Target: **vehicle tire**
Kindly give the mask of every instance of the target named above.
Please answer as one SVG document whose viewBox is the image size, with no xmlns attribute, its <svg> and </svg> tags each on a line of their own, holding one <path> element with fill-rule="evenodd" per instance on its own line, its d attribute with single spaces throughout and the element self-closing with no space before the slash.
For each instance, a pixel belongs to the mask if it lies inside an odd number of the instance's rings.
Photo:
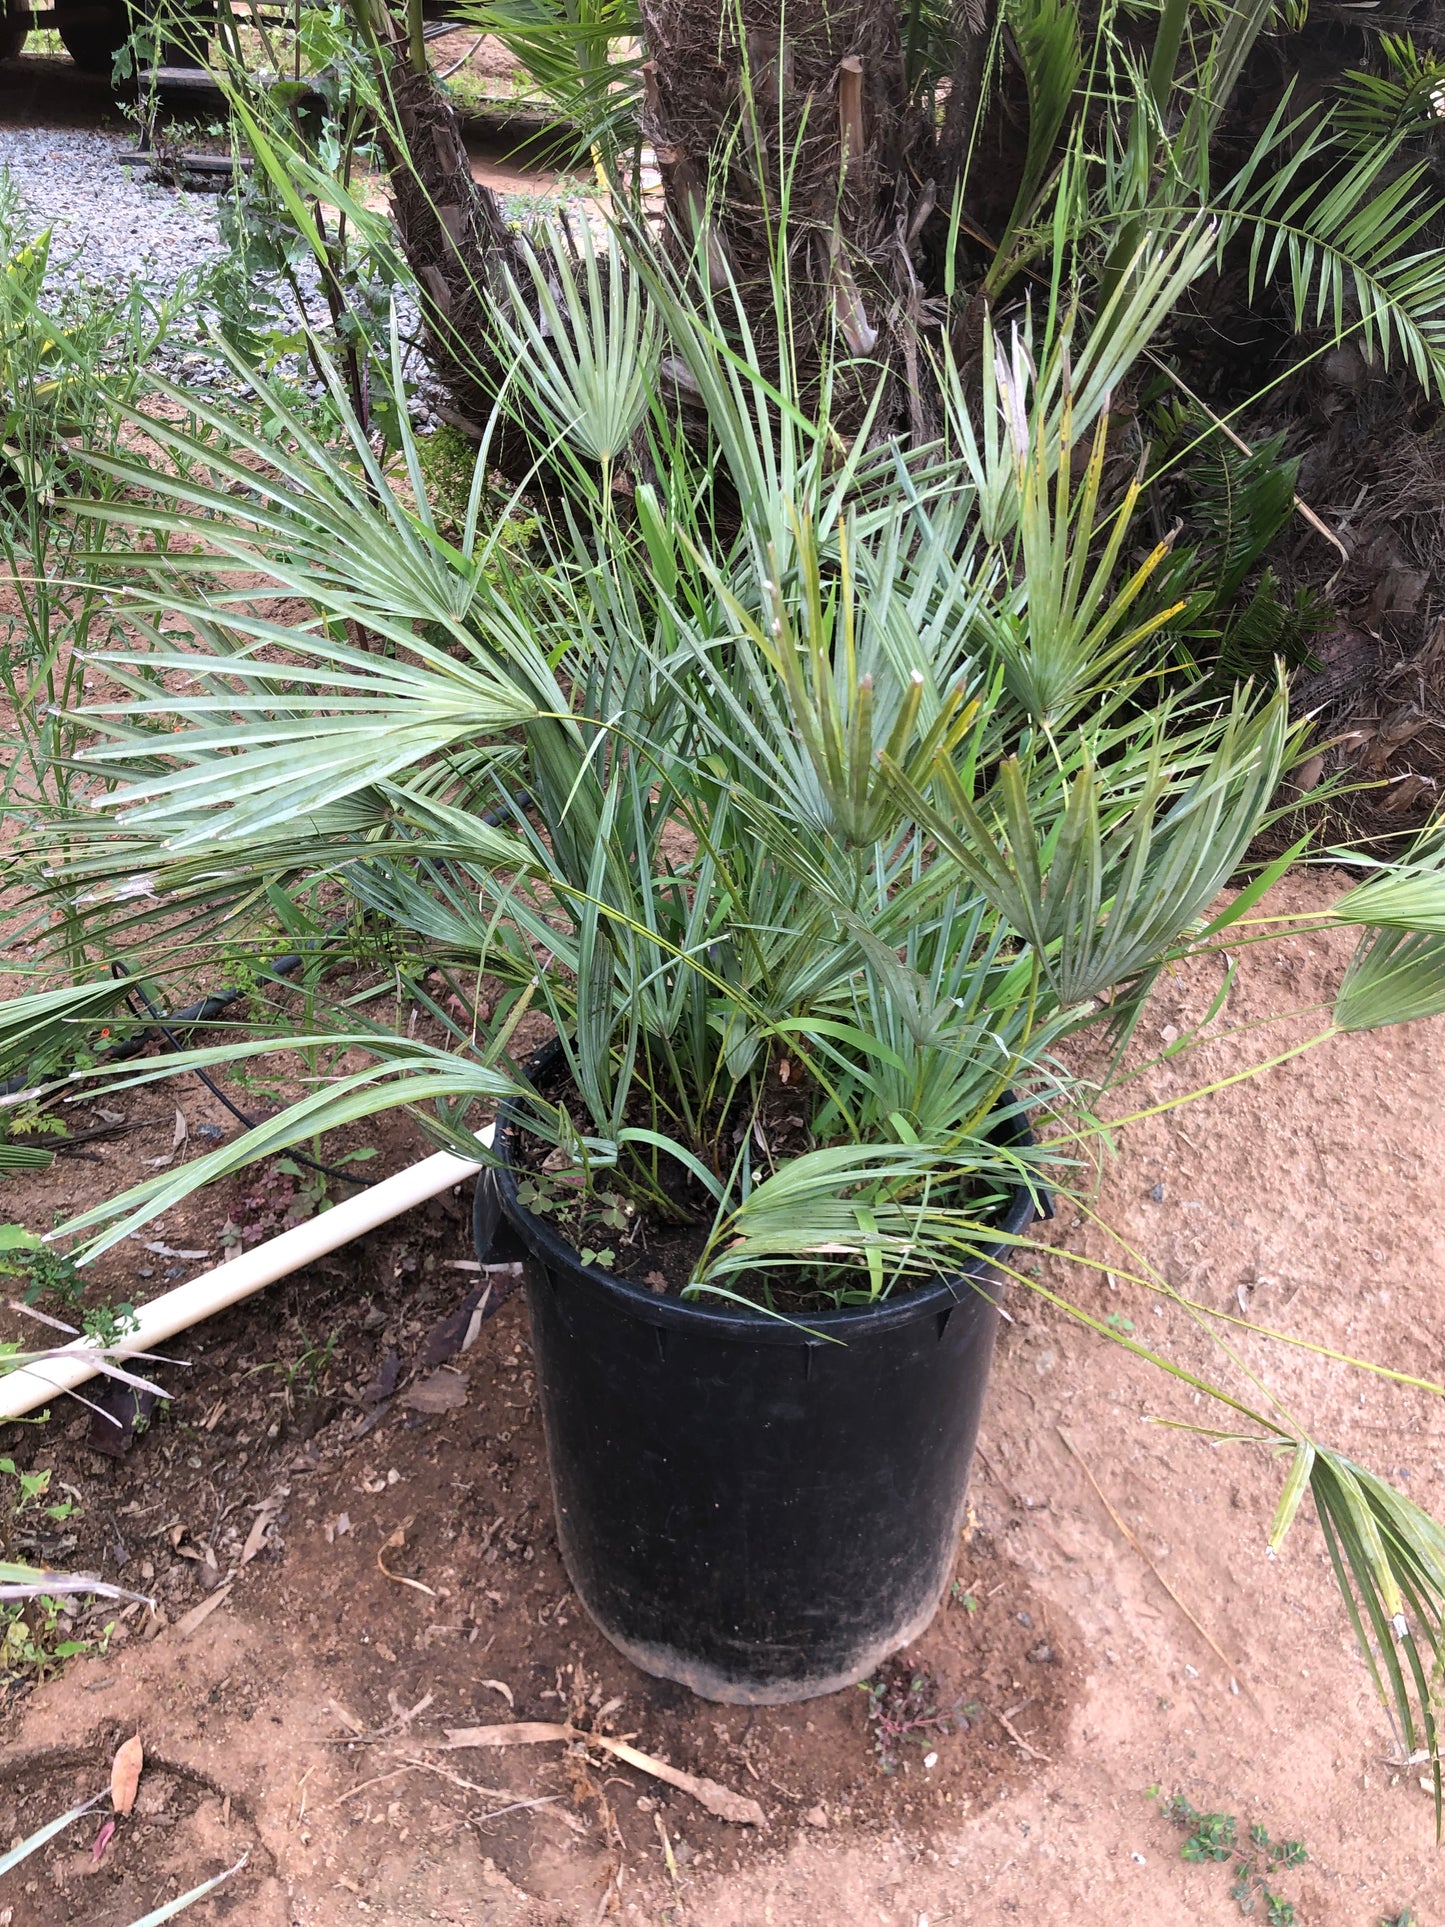
<svg viewBox="0 0 1445 1927">
<path fill-rule="evenodd" d="M 84 72 L 109 76 L 114 56 L 131 33 L 131 17 L 127 0 L 84 0 L 83 4 L 68 6 L 61 0 L 56 9 L 56 29 L 64 46 L 77 67 Z"/>
<path fill-rule="evenodd" d="M 18 4 L 5 4 L 5 0 L 0 0 L 0 60 L 13 58 L 21 52 L 29 31 L 29 12 Z"/>
</svg>

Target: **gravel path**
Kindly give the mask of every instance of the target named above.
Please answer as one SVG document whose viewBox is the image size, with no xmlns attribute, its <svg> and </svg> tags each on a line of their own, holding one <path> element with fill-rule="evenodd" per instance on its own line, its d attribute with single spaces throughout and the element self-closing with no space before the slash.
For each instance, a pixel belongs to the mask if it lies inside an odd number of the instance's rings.
<svg viewBox="0 0 1445 1927">
<path fill-rule="evenodd" d="M 173 288 L 186 272 L 215 264 L 225 252 L 217 232 L 214 208 L 193 197 L 145 182 L 142 170 L 118 166 L 115 155 L 135 147 L 134 134 L 119 135 L 90 130 L 52 130 L 41 128 L 0 128 L 0 166 L 9 169 L 29 222 L 36 228 L 53 227 L 52 256 L 62 286 L 99 282 L 113 288 L 137 277 Z"/>
<path fill-rule="evenodd" d="M 119 166 L 116 156 L 135 147 L 135 134 L 92 130 L 0 127 L 0 169 L 7 169 L 20 199 L 23 227 L 31 233 L 52 228 L 50 289 L 80 294 L 98 287 L 117 295 L 138 281 L 169 295 L 187 278 L 218 266 L 229 252 L 218 231 L 216 197 L 187 193 L 147 181 L 144 169 Z M 156 358 L 155 371 L 197 388 L 236 388 L 231 369 L 213 354 L 207 332 L 211 312 L 203 299 L 178 318 Z M 411 403 L 411 413 L 423 432 L 438 425 L 428 372 L 417 357 L 411 364 L 422 393 Z M 314 268 L 297 275 L 314 322 L 325 331 L 330 324 Z M 283 327 L 294 329 L 298 320 L 290 288 L 270 283 L 281 305 Z M 276 372 L 294 378 L 298 370 L 294 356 L 281 359 Z M 415 326 L 415 314 L 402 313 L 404 331 Z M 320 395 L 320 383 L 311 384 L 311 394 Z"/>
</svg>

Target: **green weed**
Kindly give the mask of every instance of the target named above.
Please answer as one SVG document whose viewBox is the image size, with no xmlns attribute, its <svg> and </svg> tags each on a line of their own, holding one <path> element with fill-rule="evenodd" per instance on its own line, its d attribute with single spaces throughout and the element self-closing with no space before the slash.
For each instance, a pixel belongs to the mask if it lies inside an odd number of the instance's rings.
<svg viewBox="0 0 1445 1927">
<path fill-rule="evenodd" d="M 14 1512 L 21 1513 L 39 1506 L 49 1490 L 53 1474 L 51 1469 L 29 1472 L 21 1471 L 10 1457 L 0 1457 L 0 1477 L 15 1478 L 18 1488 L 13 1505 Z M 42 1507 L 44 1517 L 56 1522 L 67 1520 L 77 1509 L 75 1500 L 67 1500 Z"/>
<path fill-rule="evenodd" d="M 448 532 L 458 531 L 465 525 L 478 457 L 477 444 L 446 423 L 417 441 L 416 448 L 429 503 L 441 529 Z M 509 553 L 523 553 L 536 543 L 540 527 L 537 516 L 506 512 L 506 504 L 495 500 L 494 513 L 485 516 L 489 527 L 495 521 L 499 530 L 499 548 Z"/>
<path fill-rule="evenodd" d="M 891 1776 L 903 1763 L 903 1750 L 910 1742 L 926 1746 L 954 1732 L 966 1731 L 975 1706 L 964 1706 L 961 1700 L 949 1707 L 940 1707 L 941 1690 L 937 1679 L 926 1666 L 908 1664 L 901 1658 L 894 1658 L 860 1686 L 869 1701 L 867 1717 L 882 1772 Z"/>
<path fill-rule="evenodd" d="M 549 1182 L 546 1175 L 524 1180 L 518 1185 L 517 1201 L 536 1215 L 555 1218 L 560 1231 L 578 1245 L 581 1262 L 610 1269 L 616 1264 L 617 1250 L 598 1238 L 599 1227 L 626 1234 L 635 1228 L 636 1208 L 615 1191 L 596 1189 L 585 1193 L 567 1181 L 576 1177 L 576 1173 L 560 1172 Z M 584 1241 L 589 1233 L 599 1241 L 595 1244 Z"/>
<path fill-rule="evenodd" d="M 1295 1839 L 1273 1841 L 1263 1824 L 1250 1824 L 1246 1840 L 1240 1842 L 1236 1816 L 1223 1812 L 1201 1812 L 1178 1793 L 1162 1804 L 1165 1816 L 1186 1832 L 1180 1858 L 1193 1863 L 1232 1863 L 1233 1879 L 1229 1890 L 1242 1916 L 1260 1915 L 1269 1927 L 1291 1927 L 1296 1917 L 1294 1904 L 1272 1889 L 1268 1882 L 1277 1872 L 1302 1865 L 1309 1858 L 1303 1843 Z M 1157 1795 L 1158 1787 L 1150 1789 L 1151 1796 Z"/>
<path fill-rule="evenodd" d="M 19 1677 L 42 1678 L 64 1660 L 85 1653 L 106 1650 L 114 1621 L 97 1636 L 75 1636 L 70 1601 L 48 1595 L 24 1601 L 0 1601 L 0 1682 Z M 10 1457 L 0 1457 L 0 1517 L 4 1522 L 7 1541 L 18 1524 L 22 1529 L 38 1518 L 60 1526 L 79 1510 L 76 1499 L 48 1501 L 54 1475 L 51 1468 L 23 1471 Z"/>
<path fill-rule="evenodd" d="M 80 1332 L 98 1346 L 108 1349 L 137 1328 L 138 1316 L 130 1302 L 104 1300 L 88 1306 L 83 1301 L 88 1282 L 67 1255 L 32 1238 L 29 1242 L 0 1242 L 0 1277 L 12 1276 L 25 1280 L 21 1300 L 26 1306 L 46 1306 L 53 1316 L 76 1319 Z"/>
<path fill-rule="evenodd" d="M 268 1361 L 249 1369 L 247 1376 L 269 1373 L 278 1374 L 281 1382 L 281 1395 L 289 1412 L 293 1407 L 297 1394 L 313 1398 L 321 1396 L 325 1391 L 333 1364 L 340 1333 L 333 1329 L 322 1342 L 312 1342 L 303 1331 L 299 1334 L 302 1340 L 302 1348 L 293 1359 Z"/>
<path fill-rule="evenodd" d="M 87 1654 L 103 1655 L 108 1649 L 115 1624 L 112 1620 L 96 1635 L 75 1637 L 66 1601 L 46 1596 L 21 1604 L 0 1604 L 0 1680 L 32 1676 L 38 1681 L 49 1675 L 65 1660 Z"/>
</svg>

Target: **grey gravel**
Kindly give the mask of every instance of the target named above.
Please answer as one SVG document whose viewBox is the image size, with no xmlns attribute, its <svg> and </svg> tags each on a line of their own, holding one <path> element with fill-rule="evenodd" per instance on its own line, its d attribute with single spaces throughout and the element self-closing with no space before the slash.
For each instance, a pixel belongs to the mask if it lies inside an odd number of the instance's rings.
<svg viewBox="0 0 1445 1927">
<path fill-rule="evenodd" d="M 50 290 L 81 294 L 98 287 L 117 295 L 138 281 L 167 294 L 223 262 L 227 251 L 218 231 L 216 196 L 193 194 L 147 181 L 144 168 L 120 166 L 117 155 L 135 149 L 135 134 L 90 130 L 0 127 L 0 169 L 8 170 L 29 232 L 52 228 Z M 156 359 L 156 371 L 188 385 L 216 390 L 237 386 L 230 368 L 211 351 L 207 331 L 211 316 L 204 297 L 177 323 Z M 436 425 L 434 386 L 418 355 L 411 364 L 421 392 L 409 410 L 423 432 Z M 311 320 L 324 328 L 328 319 L 314 268 L 297 275 Z M 299 319 L 290 289 L 278 281 L 268 284 L 283 310 L 283 325 L 294 329 Z M 405 333 L 414 331 L 417 316 L 397 302 Z M 294 358 L 282 360 L 278 372 L 295 377 Z"/>
<path fill-rule="evenodd" d="M 121 168 L 115 156 L 135 146 L 135 138 L 90 130 L 28 128 L 0 129 L 0 165 L 9 170 L 29 221 L 35 228 L 53 227 L 52 261 L 65 264 L 60 280 L 76 287 L 95 281 L 113 287 L 124 280 L 145 279 L 173 288 L 188 271 L 213 265 L 223 254 L 213 209 L 196 199 L 146 182 L 140 169 Z"/>
</svg>

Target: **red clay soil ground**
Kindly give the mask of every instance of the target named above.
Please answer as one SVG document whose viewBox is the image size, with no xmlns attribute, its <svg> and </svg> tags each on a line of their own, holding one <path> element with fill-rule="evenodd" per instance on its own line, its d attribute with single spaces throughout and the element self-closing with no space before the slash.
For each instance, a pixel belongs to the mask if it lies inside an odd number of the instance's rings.
<svg viewBox="0 0 1445 1927">
<path fill-rule="evenodd" d="M 1352 1640 L 1308 1503 L 1277 1563 L 1263 1550 L 1284 1467 L 1261 1451 L 1145 1422 L 1225 1426 L 1226 1414 L 1017 1287 L 1000 1344 L 954 1593 L 915 1655 L 958 1729 L 903 1742 L 899 1770 L 882 1773 L 863 1691 L 784 1709 L 718 1708 L 637 1673 L 597 1636 L 570 1593 L 555 1548 L 522 1304 L 509 1298 L 463 1355 L 437 1329 L 468 1288 L 465 1198 L 447 1196 L 189 1335 L 172 1405 L 120 1460 L 91 1450 L 89 1415 L 62 1407 L 48 1426 L 0 1430 L 0 1453 L 52 1475 L 79 1508 L 61 1523 L 10 1517 L 10 1545 L 157 1594 L 161 1612 L 122 1617 L 107 1647 L 36 1686 L 12 1687 L 0 1760 L 0 1847 L 104 1784 L 115 1745 L 139 1728 L 149 1757 L 137 1804 L 96 1864 L 92 1817 L 0 1882 L 6 1927 L 117 1927 L 243 1855 L 245 1870 L 185 1920 L 304 1927 L 361 1921 L 575 1927 L 597 1921 L 769 1927 L 813 1920 L 862 1927 L 1239 1920 L 1228 1863 L 1187 1864 L 1152 1787 L 1303 1843 L 1310 1859 L 1270 1880 L 1304 1927 L 1370 1927 L 1414 1908 L 1422 1927 L 1445 1922 L 1445 1880 L 1419 1767 L 1404 1767 Z M 1440 1280 L 1445 1267 L 1445 1021 L 1334 1042 L 1261 1078 L 1129 1128 L 1091 1206 L 1135 1257 L 1070 1209 L 1047 1235 L 1114 1268 L 1115 1279 L 1050 1255 L 1040 1281 L 1234 1390 L 1249 1387 L 1201 1322 L 1116 1275 L 1143 1261 L 1198 1303 L 1429 1378 L 1440 1375 Z M 1445 1451 L 1435 1399 L 1216 1324 L 1299 1422 L 1445 1515 Z M 766 1829 L 716 1820 L 690 1795 L 579 1745 L 445 1750 L 447 1727 L 572 1719 L 758 1801 Z M 1329 997 L 1349 944 L 1305 936 L 1246 956 L 1215 1033 Z M 36 1224 L 131 1175 L 126 1161 L 169 1149 L 170 1128 L 6 1188 L 5 1213 Z M 1140 1110 L 1323 1028 L 1316 1014 L 1262 1034 L 1230 1035 L 1143 1074 L 1127 1099 Z M 180 1250 L 212 1246 L 246 1186 L 238 1180 L 142 1234 Z M 1154 1049 L 1208 1007 L 1218 983 L 1199 972 L 1166 983 L 1145 1026 Z M 1317 908 L 1342 886 L 1324 872 L 1276 891 L 1273 907 Z M 397 1122 L 372 1135 L 385 1170 L 420 1152 Z M 140 1286 L 135 1243 L 111 1267 L 110 1290 Z M 192 1129 L 211 1112 L 182 1089 Z M 1228 1656 L 1224 1664 L 1161 1580 Z"/>
</svg>

